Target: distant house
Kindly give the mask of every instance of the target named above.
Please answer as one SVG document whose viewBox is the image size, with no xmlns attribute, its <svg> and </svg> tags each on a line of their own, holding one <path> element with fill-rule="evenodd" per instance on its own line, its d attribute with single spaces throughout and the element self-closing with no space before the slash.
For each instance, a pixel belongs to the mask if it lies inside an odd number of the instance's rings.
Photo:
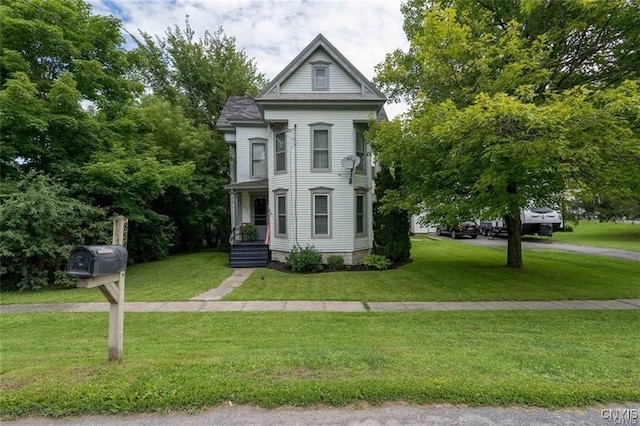
<svg viewBox="0 0 640 426">
<path fill-rule="evenodd" d="M 231 183 L 225 187 L 230 192 L 231 208 L 231 266 L 265 266 L 269 254 L 273 260 L 284 261 L 293 248 L 312 245 L 325 256 L 341 255 L 346 264 L 358 264 L 371 251 L 373 240 L 372 216 L 373 180 L 369 144 L 364 135 L 370 119 L 387 120 L 383 106 L 387 99 L 323 36 L 319 33 L 273 80 L 257 97 L 229 97 L 216 124 L 223 133 L 231 151 Z M 252 243 L 243 240 L 241 228 L 247 222 L 257 227 L 257 241 Z"/>
</svg>

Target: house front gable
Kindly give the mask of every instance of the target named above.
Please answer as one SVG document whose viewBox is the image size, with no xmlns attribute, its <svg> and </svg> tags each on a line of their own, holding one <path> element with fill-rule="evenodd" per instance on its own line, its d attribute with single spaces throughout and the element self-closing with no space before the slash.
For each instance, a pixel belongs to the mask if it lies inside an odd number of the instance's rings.
<svg viewBox="0 0 640 426">
<path fill-rule="evenodd" d="M 378 110 L 386 101 L 385 96 L 344 57 L 323 35 L 321 33 L 286 66 L 256 98 L 257 103 L 262 106 L 273 105 L 278 103 L 313 102 L 320 104 L 332 102 L 343 104 L 358 104 L 369 103 L 376 105 Z"/>
</svg>

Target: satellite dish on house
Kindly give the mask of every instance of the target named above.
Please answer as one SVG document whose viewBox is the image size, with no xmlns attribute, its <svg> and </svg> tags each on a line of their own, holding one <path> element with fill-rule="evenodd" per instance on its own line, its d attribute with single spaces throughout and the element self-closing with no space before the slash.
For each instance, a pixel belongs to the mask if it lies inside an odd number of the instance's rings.
<svg viewBox="0 0 640 426">
<path fill-rule="evenodd" d="M 353 173 L 354 169 L 360 164 L 361 160 L 357 155 L 351 155 L 344 157 L 341 161 L 341 165 L 345 168 L 350 170 L 350 174 L 349 183 L 350 185 L 352 183 Z"/>
<path fill-rule="evenodd" d="M 359 157 L 356 155 L 350 155 L 345 157 L 341 160 L 341 164 L 344 168 L 352 170 L 359 165 L 361 161 Z"/>
</svg>

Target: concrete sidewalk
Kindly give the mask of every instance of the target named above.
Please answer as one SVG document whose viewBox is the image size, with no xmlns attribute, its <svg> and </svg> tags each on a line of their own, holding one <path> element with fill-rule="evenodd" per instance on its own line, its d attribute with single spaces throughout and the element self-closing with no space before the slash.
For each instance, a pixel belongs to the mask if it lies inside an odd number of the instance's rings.
<svg viewBox="0 0 640 426">
<path fill-rule="evenodd" d="M 616 299 L 618 300 L 515 301 L 461 302 L 370 302 L 366 304 L 355 301 L 194 301 L 172 302 L 125 302 L 125 312 L 287 312 L 398 312 L 421 311 L 452 311 L 527 310 L 640 310 L 640 299 Z M 28 304 L 0 305 L 0 313 L 77 312 L 109 312 L 109 306 L 107 302 L 93 303 Z"/>
</svg>

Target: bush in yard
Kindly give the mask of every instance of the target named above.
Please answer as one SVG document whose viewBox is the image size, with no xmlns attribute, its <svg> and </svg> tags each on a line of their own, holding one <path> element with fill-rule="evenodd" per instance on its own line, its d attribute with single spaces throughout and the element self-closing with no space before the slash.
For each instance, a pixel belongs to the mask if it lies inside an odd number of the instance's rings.
<svg viewBox="0 0 640 426">
<path fill-rule="evenodd" d="M 405 210 L 384 208 L 386 192 L 399 189 L 402 185 L 402 178 L 400 170 L 397 168 L 392 169 L 384 164 L 380 164 L 380 169 L 376 177 L 376 192 L 378 199 L 374 206 L 374 253 L 398 262 L 406 262 L 410 257 L 411 243 L 409 234 L 410 228 L 409 213 Z"/>
<path fill-rule="evenodd" d="M 293 272 L 317 272 L 322 270 L 322 255 L 311 245 L 309 245 L 305 248 L 295 247 L 291 252 L 287 259 L 288 262 L 291 266 Z"/>
<path fill-rule="evenodd" d="M 72 249 L 78 245 L 106 243 L 109 239 L 110 222 L 106 220 L 104 211 L 70 197 L 66 188 L 59 182 L 42 175 L 31 173 L 18 182 L 16 189 L 3 198 L 0 208 L 0 216 L 2 223 L 0 230 L 0 255 L 2 259 L 0 270 L 3 290 L 16 288 L 21 290 L 34 289 L 55 285 L 69 285 L 76 282 L 67 277 L 62 270 Z"/>
<path fill-rule="evenodd" d="M 384 256 L 380 255 L 369 255 L 364 258 L 363 263 L 365 266 L 379 270 L 388 270 L 391 266 L 391 261 Z"/>
<path fill-rule="evenodd" d="M 241 226 L 242 240 L 246 242 L 252 242 L 256 240 L 257 234 L 257 227 L 254 225 L 250 223 L 243 223 Z"/>
<path fill-rule="evenodd" d="M 334 271 L 336 271 L 342 269 L 344 265 L 344 260 L 342 256 L 336 255 L 331 255 L 327 257 L 327 264 L 330 269 Z"/>
</svg>

